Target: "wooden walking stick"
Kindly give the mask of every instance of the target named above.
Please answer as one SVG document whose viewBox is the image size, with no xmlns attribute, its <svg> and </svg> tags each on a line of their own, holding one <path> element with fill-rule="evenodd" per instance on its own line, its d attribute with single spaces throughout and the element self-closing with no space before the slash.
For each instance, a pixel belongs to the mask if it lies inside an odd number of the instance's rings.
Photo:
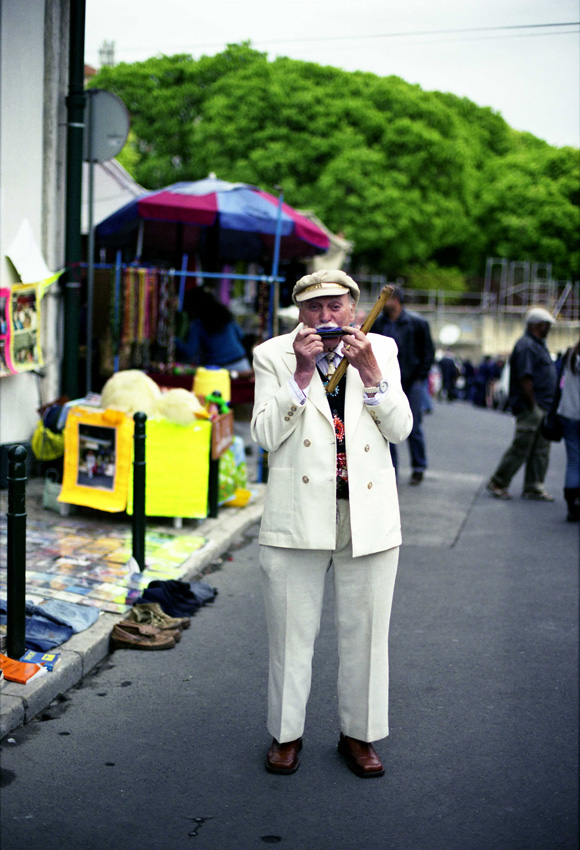
<svg viewBox="0 0 580 850">
<path fill-rule="evenodd" d="M 393 292 L 393 287 L 387 284 L 382 289 L 377 300 L 362 324 L 360 330 L 366 335 L 371 328 Z M 326 387 L 326 392 L 330 393 L 334 391 L 345 372 L 348 366 L 348 361 L 344 355 L 334 373 L 331 377 Z"/>
</svg>

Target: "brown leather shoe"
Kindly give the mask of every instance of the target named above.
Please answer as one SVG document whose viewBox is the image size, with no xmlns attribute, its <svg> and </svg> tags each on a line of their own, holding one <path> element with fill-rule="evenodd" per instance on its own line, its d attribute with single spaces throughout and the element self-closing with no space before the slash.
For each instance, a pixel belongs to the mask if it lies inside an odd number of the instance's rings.
<svg viewBox="0 0 580 850">
<path fill-rule="evenodd" d="M 173 638 L 175 642 L 179 642 L 182 637 L 181 629 L 164 629 L 150 624 L 138 623 L 131 620 L 124 620 L 116 624 L 125 632 L 135 635 L 141 635 L 155 637 L 160 635 L 169 636 Z"/>
<path fill-rule="evenodd" d="M 174 638 L 166 633 L 164 634 L 160 632 L 156 635 L 149 635 L 141 633 L 133 634 L 125 630 L 118 625 L 115 625 L 111 633 L 111 646 L 117 649 L 126 648 L 142 650 L 161 650 L 170 649 L 175 646 L 175 642 Z"/>
<path fill-rule="evenodd" d="M 272 744 L 267 753 L 265 765 L 268 772 L 278 774 L 291 774 L 297 771 L 300 764 L 298 754 L 302 748 L 302 738 L 293 741 L 280 744 L 276 739 L 272 739 Z"/>
<path fill-rule="evenodd" d="M 341 733 L 338 745 L 338 751 L 344 758 L 350 770 L 360 777 L 367 778 L 382 776 L 385 771 L 382 763 L 372 744 L 365 742 L 346 736 Z"/>
</svg>

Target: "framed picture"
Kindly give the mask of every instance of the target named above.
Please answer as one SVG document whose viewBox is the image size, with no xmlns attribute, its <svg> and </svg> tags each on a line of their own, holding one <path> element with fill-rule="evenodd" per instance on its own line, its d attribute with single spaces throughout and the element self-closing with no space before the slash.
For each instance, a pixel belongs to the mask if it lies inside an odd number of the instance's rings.
<svg viewBox="0 0 580 850">
<path fill-rule="evenodd" d="M 117 433 L 115 427 L 78 424 L 78 446 L 77 485 L 99 489 L 114 490 L 116 464 L 116 437 Z"/>
<path fill-rule="evenodd" d="M 10 310 L 10 303 L 11 289 L 7 288 L 0 288 L 0 377 L 7 375 L 13 374 L 15 371 L 12 365 L 10 354 L 11 331 Z"/>
<path fill-rule="evenodd" d="M 38 285 L 30 285 L 20 284 L 12 287 L 11 296 L 11 358 L 14 370 L 18 372 L 36 369 L 43 364 L 40 343 L 40 293 Z"/>
<path fill-rule="evenodd" d="M 87 409 L 80 406 L 69 409 L 65 429 L 65 450 L 63 484 L 59 498 L 60 502 L 81 505 L 111 512 L 120 512 L 126 509 L 133 448 L 133 419 L 120 411 Z"/>
</svg>

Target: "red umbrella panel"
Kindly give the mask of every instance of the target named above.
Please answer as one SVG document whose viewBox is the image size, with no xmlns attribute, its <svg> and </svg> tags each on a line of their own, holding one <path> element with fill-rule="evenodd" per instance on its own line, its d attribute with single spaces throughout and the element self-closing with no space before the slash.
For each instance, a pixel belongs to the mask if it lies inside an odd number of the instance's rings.
<svg viewBox="0 0 580 850">
<path fill-rule="evenodd" d="M 222 261 L 257 260 L 273 257 L 278 219 L 280 230 L 280 257 L 284 259 L 302 258 L 325 252 L 329 246 L 329 237 L 321 228 L 285 203 L 280 207 L 278 198 L 250 184 L 230 183 L 211 176 L 203 180 L 177 183 L 135 199 L 99 224 L 96 230 L 96 238 L 99 243 L 121 246 L 130 242 L 141 227 L 144 251 L 166 249 L 176 251 L 190 252 L 194 250 L 216 257 Z"/>
</svg>

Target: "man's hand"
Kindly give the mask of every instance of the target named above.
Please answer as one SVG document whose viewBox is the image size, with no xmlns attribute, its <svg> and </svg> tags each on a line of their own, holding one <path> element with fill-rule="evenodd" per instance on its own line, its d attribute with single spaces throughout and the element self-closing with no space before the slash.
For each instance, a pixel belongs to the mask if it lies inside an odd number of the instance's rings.
<svg viewBox="0 0 580 850">
<path fill-rule="evenodd" d="M 296 336 L 293 345 L 297 363 L 294 378 L 299 387 L 303 390 L 310 384 L 316 367 L 316 356 L 324 350 L 322 339 L 316 332 L 314 328 L 307 327 L 303 327 Z"/>
<path fill-rule="evenodd" d="M 358 370 L 364 386 L 375 386 L 382 378 L 382 374 L 377 362 L 370 342 L 367 337 L 360 329 L 351 327 L 344 327 L 345 334 L 343 338 L 343 353 L 348 362 Z"/>
<path fill-rule="evenodd" d="M 520 379 L 520 386 L 522 394 L 529 409 L 533 410 L 536 404 L 535 399 L 533 383 L 531 376 L 526 375 Z"/>
</svg>

